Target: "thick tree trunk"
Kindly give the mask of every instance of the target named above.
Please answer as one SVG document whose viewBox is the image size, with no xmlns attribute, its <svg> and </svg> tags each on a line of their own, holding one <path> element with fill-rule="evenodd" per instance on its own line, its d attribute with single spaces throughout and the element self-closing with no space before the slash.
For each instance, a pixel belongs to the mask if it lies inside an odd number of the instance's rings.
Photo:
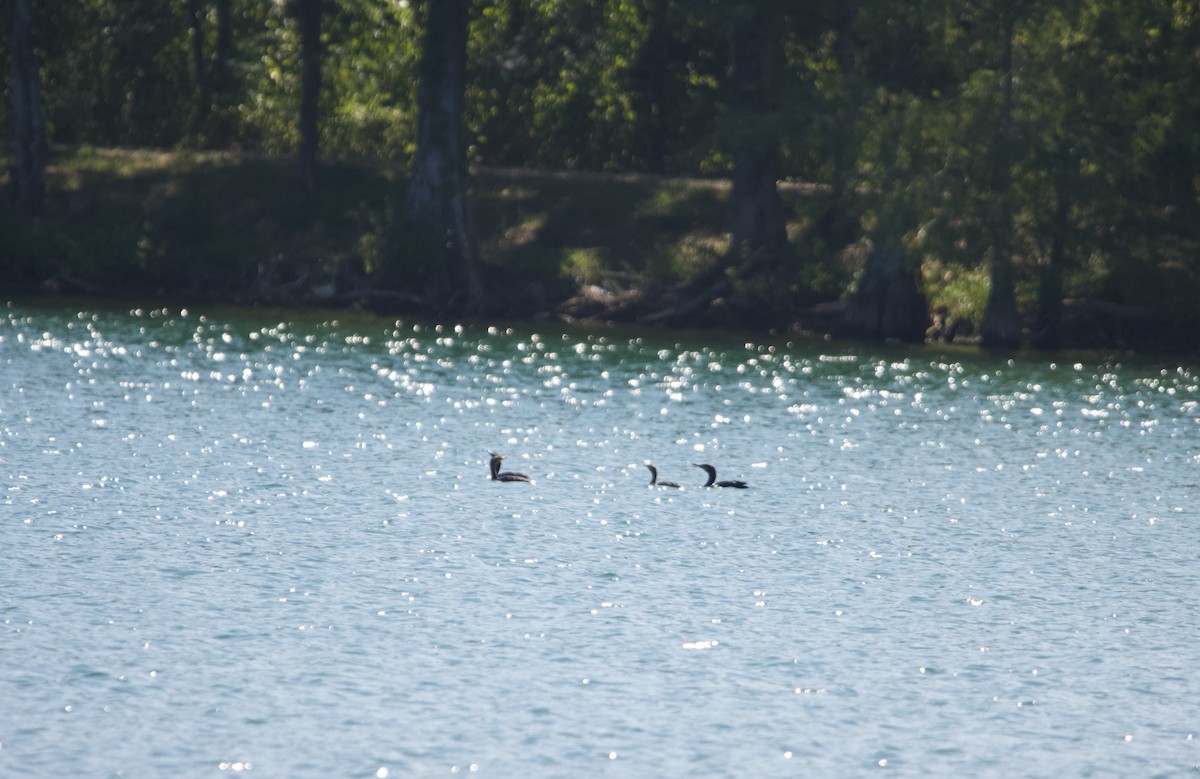
<svg viewBox="0 0 1200 779">
<path fill-rule="evenodd" d="M 981 329 L 981 347 L 1005 350 L 1018 348 L 1022 342 L 1021 321 L 1015 298 L 1015 284 L 1010 240 L 997 238 L 992 250 L 990 284 L 987 306 Z"/>
<path fill-rule="evenodd" d="M 733 120 L 737 129 L 733 132 L 732 251 L 735 261 L 776 253 L 787 243 L 783 205 L 777 187 L 777 159 L 779 147 L 779 132 L 776 113 L 777 106 L 776 61 L 780 26 L 772 11 L 773 0 L 741 3 L 733 9 L 733 79 L 734 85 Z"/>
<path fill-rule="evenodd" d="M 228 148 L 235 141 L 237 121 L 233 114 L 236 101 L 236 79 L 233 67 L 234 44 L 231 0 L 216 0 L 216 32 L 211 69 L 205 84 L 208 105 L 206 109 L 205 140 L 207 146 L 218 149 Z"/>
<path fill-rule="evenodd" d="M 466 51 L 469 0 L 431 0 L 428 4 L 417 96 L 418 106 L 417 142 L 405 207 L 407 222 L 411 228 L 428 229 L 431 237 L 424 249 L 440 254 L 438 279 L 428 297 L 448 306 L 465 295 L 465 309 L 478 310 L 482 302 L 482 289 L 475 265 L 474 234 L 468 199 L 467 160 L 461 137 L 465 85 Z"/>
<path fill-rule="evenodd" d="M 1060 349 L 1062 342 L 1063 285 L 1062 258 L 1062 244 L 1055 238 L 1049 263 L 1043 268 L 1039 283 L 1037 316 L 1032 341 L 1033 346 L 1039 349 L 1050 350 Z"/>
<path fill-rule="evenodd" d="M 234 48 L 231 0 L 216 0 L 216 33 L 214 67 L 214 80 L 216 91 L 224 93 L 230 91 L 232 87 L 232 74 L 231 64 Z"/>
<path fill-rule="evenodd" d="M 832 133 L 830 161 L 832 165 L 831 188 L 828 208 L 817 220 L 817 234 L 825 243 L 828 251 L 838 251 L 860 238 L 859 212 L 861 208 L 855 186 L 854 176 L 858 142 L 848 130 L 855 125 L 857 111 L 861 110 L 859 83 L 862 79 L 856 59 L 857 49 L 853 29 L 858 10 L 856 1 L 848 0 L 840 4 L 835 20 L 835 51 L 842 87 L 842 94 L 836 103 L 834 121 L 838 131 Z"/>
<path fill-rule="evenodd" d="M 32 18 L 29 0 L 15 0 L 13 42 L 13 89 L 15 126 L 14 171 L 18 204 L 27 213 L 37 213 L 41 210 L 44 194 L 44 174 L 47 158 L 47 146 L 41 106 L 39 67 L 35 57 L 32 40 Z"/>
<path fill-rule="evenodd" d="M 194 101 L 190 127 L 191 132 L 198 137 L 202 134 L 211 108 L 211 99 L 204 57 L 203 7 L 200 0 L 186 0 L 185 11 L 188 19 L 191 68 L 194 85 Z"/>
<path fill-rule="evenodd" d="M 302 68 L 301 102 L 299 116 L 299 168 L 302 188 L 311 195 L 316 189 L 316 167 L 319 144 L 318 125 L 318 112 L 321 78 L 321 0 L 300 0 L 297 7 L 300 36 Z"/>
<path fill-rule="evenodd" d="M 868 340 L 919 343 L 923 342 L 930 323 L 926 298 L 919 289 L 905 252 L 898 242 L 888 237 L 876 235 L 862 275 L 845 308 L 841 329 L 844 334 Z"/>
<path fill-rule="evenodd" d="M 1009 204 L 1011 184 L 1010 164 L 1011 160 L 1013 93 L 1013 46 L 1014 24 L 1011 9 L 1004 8 L 1003 12 L 1003 53 L 1002 57 L 1003 95 L 993 156 L 992 195 L 990 206 L 991 280 L 987 307 L 981 329 L 981 345 L 986 348 L 1001 349 L 1012 349 L 1020 346 L 1022 339 L 1020 315 L 1016 304 L 1014 271 L 1012 253 L 1012 216 Z"/>
<path fill-rule="evenodd" d="M 1056 201 L 1051 230 L 1051 247 L 1048 261 L 1041 271 L 1038 292 L 1036 321 L 1031 341 L 1039 349 L 1053 350 L 1061 347 L 1062 339 L 1061 334 L 1063 306 L 1063 276 L 1066 259 L 1066 245 L 1069 214 L 1071 203 L 1068 168 L 1071 161 L 1064 151 L 1060 157 L 1055 196 Z"/>
<path fill-rule="evenodd" d="M 884 148 L 877 163 L 883 174 L 883 182 L 871 195 L 874 226 L 865 266 L 852 294 L 848 298 L 837 330 L 841 334 L 872 341 L 924 342 L 930 323 L 928 304 L 919 284 L 919 262 L 906 250 L 901 237 L 912 228 L 915 218 L 905 184 L 910 171 L 899 161 L 895 144 Z M 855 186 L 855 163 L 858 151 L 855 139 L 839 133 L 833 140 L 833 183 L 830 207 L 819 224 L 832 249 L 838 249 L 861 236 L 859 195 Z M 838 106 L 838 127 L 851 127 L 861 98 L 854 36 L 857 2 L 842 3 L 836 19 L 836 51 L 844 92 Z M 889 121 L 893 137 L 903 137 L 910 117 L 901 103 L 883 114 L 878 121 Z"/>
<path fill-rule="evenodd" d="M 524 28 L 526 17 L 526 11 L 525 4 L 527 0 L 509 0 L 509 11 L 507 19 L 507 27 L 506 38 L 511 43 L 516 43 Z"/>
<path fill-rule="evenodd" d="M 666 171 L 667 106 L 670 51 L 669 0 L 653 0 L 649 9 L 650 32 L 647 43 L 649 47 L 647 89 L 649 100 L 649 132 L 647 154 L 647 168 L 651 173 L 662 174 Z"/>
</svg>

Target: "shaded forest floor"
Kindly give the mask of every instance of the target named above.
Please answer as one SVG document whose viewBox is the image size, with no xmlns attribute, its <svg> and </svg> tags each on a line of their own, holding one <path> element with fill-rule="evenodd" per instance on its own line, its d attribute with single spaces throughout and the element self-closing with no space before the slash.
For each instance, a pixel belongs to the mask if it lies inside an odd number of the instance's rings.
<svg viewBox="0 0 1200 779">
<path fill-rule="evenodd" d="M 47 175 L 47 201 L 42 217 L 22 219 L 8 201 L 0 209 L 0 283 L 13 290 L 79 293 L 125 298 L 365 308 L 388 314 L 434 316 L 419 288 L 379 283 L 380 277 L 404 278 L 404 273 L 375 274 L 388 261 L 389 220 L 403 198 L 404 168 L 390 163 L 341 161 L 321 165 L 316 196 L 301 192 L 292 159 L 237 154 L 83 149 L 58 149 Z M 473 201 L 487 316 L 617 321 L 826 333 L 836 324 L 841 298 L 863 263 L 863 247 L 823 245 L 817 226 L 828 209 L 828 193 L 814 185 L 784 184 L 793 254 L 767 273 L 722 285 L 722 295 L 689 305 L 724 276 L 728 182 L 635 175 L 547 172 L 483 168 L 474 173 Z M 1067 309 L 1067 342 L 1069 346 L 1135 348 L 1162 343 L 1169 322 L 1151 312 L 1092 303 Z M 931 336 L 972 339 L 987 295 L 987 278 L 979 269 L 933 268 L 937 284 L 926 284 L 935 321 Z"/>
</svg>

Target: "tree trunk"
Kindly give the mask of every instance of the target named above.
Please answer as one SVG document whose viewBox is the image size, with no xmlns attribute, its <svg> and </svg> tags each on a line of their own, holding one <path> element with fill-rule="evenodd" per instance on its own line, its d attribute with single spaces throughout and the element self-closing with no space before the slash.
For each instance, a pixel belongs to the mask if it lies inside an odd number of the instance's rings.
<svg viewBox="0 0 1200 779">
<path fill-rule="evenodd" d="M 467 33 L 469 0 L 432 0 L 428 3 L 417 92 L 417 138 L 405 208 L 407 222 L 411 229 L 429 229 L 431 238 L 423 248 L 436 254 L 439 268 L 428 299 L 448 306 L 465 293 L 465 307 L 472 311 L 479 310 L 483 294 L 474 259 L 475 242 L 468 198 L 466 151 L 461 139 L 465 83 Z"/>
<path fill-rule="evenodd" d="M 509 11 L 507 19 L 507 26 L 506 39 L 511 43 L 515 43 L 523 31 L 526 19 L 526 11 L 525 4 L 527 0 L 509 0 Z"/>
<path fill-rule="evenodd" d="M 13 43 L 13 90 L 15 126 L 14 171 L 18 204 L 28 215 L 40 212 L 44 196 L 44 174 L 47 158 L 47 144 L 41 107 L 39 66 L 35 57 L 32 39 L 32 16 L 28 0 L 15 0 Z"/>
<path fill-rule="evenodd" d="M 733 121 L 736 127 L 733 136 L 732 244 L 730 249 L 736 262 L 759 254 L 774 255 L 787 243 L 783 206 L 777 187 L 777 158 L 780 144 L 777 111 L 776 58 L 779 46 L 779 22 L 772 10 L 773 0 L 758 0 L 733 7 Z"/>
<path fill-rule="evenodd" d="M 1006 238 L 997 238 L 992 250 L 990 284 L 987 306 L 981 329 L 981 344 L 982 348 L 1005 350 L 1019 348 L 1022 339 L 1020 315 L 1016 305 L 1014 272 L 1011 254 L 1011 241 Z"/>
<path fill-rule="evenodd" d="M 297 10 L 300 34 L 302 69 L 301 102 L 299 116 L 299 165 L 301 185 L 305 192 L 312 194 L 316 189 L 316 167 L 319 144 L 318 125 L 318 112 L 321 78 L 321 0 L 299 0 Z"/>
<path fill-rule="evenodd" d="M 1042 270 L 1038 291 L 1038 308 L 1032 343 L 1037 349 L 1052 350 L 1060 349 L 1062 343 L 1061 335 L 1063 304 L 1063 275 L 1062 266 L 1063 244 L 1056 236 L 1053 240 L 1050 260 Z"/>
<path fill-rule="evenodd" d="M 231 0 L 216 0 L 216 33 L 214 67 L 214 80 L 217 92 L 229 92 L 232 87 L 231 61 L 233 56 L 233 34 Z"/>
<path fill-rule="evenodd" d="M 874 341 L 898 341 L 912 343 L 924 342 L 929 323 L 927 300 L 918 287 L 903 247 L 893 238 L 878 233 L 874 238 L 863 273 L 845 308 L 841 328 L 843 334 Z"/>
<path fill-rule="evenodd" d="M 666 161 L 667 107 L 670 54 L 669 0 L 652 0 L 649 10 L 650 31 L 647 42 L 649 48 L 647 90 L 649 98 L 649 132 L 647 154 L 647 168 L 651 173 L 662 174 L 666 172 Z"/>
<path fill-rule="evenodd" d="M 999 349 L 1012 349 L 1020 346 L 1022 338 L 1020 316 L 1016 304 L 1014 271 L 1012 253 L 1012 215 L 1010 206 L 1013 91 L 1013 45 L 1014 27 L 1013 12 L 1006 7 L 1002 11 L 1004 36 L 1002 61 L 1003 95 L 993 153 L 992 196 L 990 204 L 991 276 L 987 307 L 981 329 L 981 344 L 984 348 Z"/>
<path fill-rule="evenodd" d="M 209 104 L 206 110 L 206 145 L 212 148 L 226 149 L 235 141 L 237 119 L 232 115 L 236 99 L 236 86 L 232 62 L 234 55 L 233 25 L 231 0 L 216 0 L 216 32 L 211 71 L 206 82 L 207 97 Z M 214 116 L 212 108 L 217 109 Z"/>
<path fill-rule="evenodd" d="M 840 334 L 873 341 L 924 342 L 930 323 L 928 303 L 919 283 L 919 262 L 905 248 L 901 237 L 914 226 L 916 219 L 907 186 L 912 169 L 900 160 L 895 143 L 883 147 L 876 162 L 883 179 L 870 195 L 874 226 L 863 272 L 846 303 L 838 329 Z M 830 210 L 822 217 L 824 236 L 835 241 L 830 248 L 838 249 L 861 235 L 858 216 L 860 195 L 856 192 L 854 173 L 858 142 L 842 131 L 833 140 L 834 175 Z M 851 127 L 862 96 L 853 33 L 858 4 L 849 2 L 841 5 L 837 21 L 837 54 L 844 92 L 837 105 L 838 127 Z M 890 138 L 905 138 L 912 118 L 902 101 L 888 100 L 887 108 L 875 121 L 888 124 Z"/>
<path fill-rule="evenodd" d="M 1068 167 L 1071 163 L 1068 151 L 1064 150 L 1060 154 L 1055 196 L 1055 210 L 1051 226 L 1051 248 L 1047 264 L 1041 270 L 1038 292 L 1036 321 L 1032 338 L 1033 345 L 1040 349 L 1053 350 L 1061 347 L 1061 335 L 1063 304 L 1063 277 L 1065 262 L 1068 221 L 1071 202 Z"/>
<path fill-rule="evenodd" d="M 824 241 L 827 251 L 838 252 L 861 236 L 858 213 L 861 208 L 854 181 L 855 165 L 858 154 L 858 141 L 850 131 L 861 108 L 860 84 L 862 77 L 856 60 L 857 48 L 854 38 L 853 27 L 858 11 L 856 1 L 848 0 L 839 5 L 834 24 L 836 60 L 841 81 L 841 92 L 834 107 L 834 130 L 832 134 L 830 160 L 832 164 L 831 189 L 826 210 L 817 220 L 817 235 Z"/>
<path fill-rule="evenodd" d="M 185 9 L 188 20 L 191 66 L 194 83 L 194 103 L 190 126 L 191 133 L 197 137 L 201 136 L 211 108 L 211 99 L 204 59 L 203 7 L 200 0 L 186 0 Z"/>
</svg>

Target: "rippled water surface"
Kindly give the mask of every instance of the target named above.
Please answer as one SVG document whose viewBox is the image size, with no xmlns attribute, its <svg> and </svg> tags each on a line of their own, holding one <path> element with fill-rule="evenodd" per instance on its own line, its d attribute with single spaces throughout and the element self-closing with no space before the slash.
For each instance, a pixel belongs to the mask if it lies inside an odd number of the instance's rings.
<svg viewBox="0 0 1200 779">
<path fill-rule="evenodd" d="M 8 303 L 0 312 L 0 774 L 7 776 L 482 776 L 1181 775 L 1200 765 L 1200 370 L 1193 364 L 982 356 L 972 351 L 896 350 L 821 343 L 745 343 L 734 337 L 561 330 L 560 325 L 443 327 L 255 312 L 135 311 Z M 488 450 L 534 479 L 532 484 L 489 481 Z M 704 490 L 700 461 L 751 488 Z M 648 460 L 684 490 L 648 489 Z"/>
</svg>

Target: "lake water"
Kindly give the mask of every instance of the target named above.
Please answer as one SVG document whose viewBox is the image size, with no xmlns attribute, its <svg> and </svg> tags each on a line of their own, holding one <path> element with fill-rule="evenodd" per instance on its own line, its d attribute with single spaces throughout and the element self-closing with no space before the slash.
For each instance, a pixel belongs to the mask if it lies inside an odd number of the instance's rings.
<svg viewBox="0 0 1200 779">
<path fill-rule="evenodd" d="M 970 350 L 896 349 L 816 342 L 752 342 L 736 336 L 568 330 L 559 325 L 435 327 L 329 314 L 84 308 L 57 303 L 5 303 L 0 314 L 0 776 L 508 777 L 657 776 L 1181 776 L 1200 766 L 1200 365 L 1062 356 L 993 357 Z M 489 481 L 488 450 L 534 479 L 532 484 Z M 701 461 L 751 489 L 702 489 Z M 648 489 L 648 460 L 684 490 Z"/>
</svg>

